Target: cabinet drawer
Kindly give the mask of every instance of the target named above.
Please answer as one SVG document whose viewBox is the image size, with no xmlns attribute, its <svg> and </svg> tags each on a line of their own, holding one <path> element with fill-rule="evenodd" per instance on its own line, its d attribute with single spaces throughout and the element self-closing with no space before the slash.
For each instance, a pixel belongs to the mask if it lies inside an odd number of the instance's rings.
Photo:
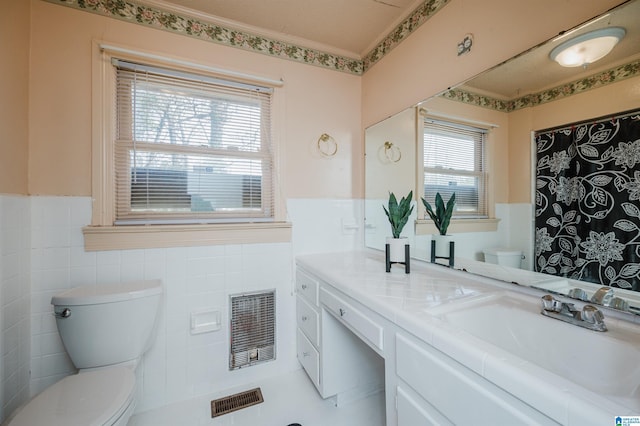
<svg viewBox="0 0 640 426">
<path fill-rule="evenodd" d="M 319 388 L 319 354 L 318 352 L 307 338 L 299 327 L 297 330 L 297 357 L 299 361 L 318 390 Z"/>
<path fill-rule="evenodd" d="M 296 309 L 297 325 L 309 339 L 314 346 L 318 347 L 318 335 L 319 315 L 302 297 L 298 296 L 297 297 Z"/>
<path fill-rule="evenodd" d="M 301 295 L 314 306 L 318 306 L 318 291 L 319 285 L 318 281 L 308 274 L 298 269 L 296 272 L 296 290 L 299 295 Z"/>
<path fill-rule="evenodd" d="M 324 306 L 338 318 L 363 337 L 372 345 L 376 348 L 383 350 L 383 327 L 375 322 L 364 314 L 345 301 L 340 296 L 323 288 L 320 291 L 320 299 Z"/>
</svg>

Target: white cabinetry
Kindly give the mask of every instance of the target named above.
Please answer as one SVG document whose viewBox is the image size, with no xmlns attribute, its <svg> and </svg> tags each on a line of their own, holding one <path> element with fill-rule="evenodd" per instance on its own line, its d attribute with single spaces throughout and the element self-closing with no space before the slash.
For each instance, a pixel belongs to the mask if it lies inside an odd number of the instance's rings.
<svg viewBox="0 0 640 426">
<path fill-rule="evenodd" d="M 298 268 L 296 275 L 297 304 L 296 308 L 297 322 L 297 358 L 323 398 L 336 397 L 336 405 L 383 390 L 384 360 L 369 347 L 367 343 L 347 328 L 344 324 L 348 324 L 356 331 L 360 331 L 377 346 L 382 347 L 382 326 L 373 322 L 335 291 L 322 288 L 323 284 L 313 276 Z M 323 300 L 329 301 L 329 307 L 320 302 Z"/>
<path fill-rule="evenodd" d="M 529 424 L 542 425 L 553 425 L 557 424 L 539 412 L 433 347 L 408 336 L 397 334 L 396 339 L 396 372 L 399 379 L 398 390 L 398 426 L 412 426 L 416 424 L 462 424 L 525 425 Z M 406 383 L 419 397 L 412 397 L 404 390 L 402 382 Z M 415 423 L 415 418 L 424 418 L 424 423 Z"/>
</svg>

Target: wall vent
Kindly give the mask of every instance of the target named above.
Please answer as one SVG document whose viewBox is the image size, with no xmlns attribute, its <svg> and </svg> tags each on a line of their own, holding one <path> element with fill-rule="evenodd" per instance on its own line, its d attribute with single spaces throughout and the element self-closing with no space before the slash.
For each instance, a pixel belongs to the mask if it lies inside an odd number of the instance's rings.
<svg viewBox="0 0 640 426">
<path fill-rule="evenodd" d="M 230 348 L 229 369 L 232 370 L 275 359 L 275 291 L 230 296 L 230 309 L 231 313 L 230 326 Z"/>
</svg>

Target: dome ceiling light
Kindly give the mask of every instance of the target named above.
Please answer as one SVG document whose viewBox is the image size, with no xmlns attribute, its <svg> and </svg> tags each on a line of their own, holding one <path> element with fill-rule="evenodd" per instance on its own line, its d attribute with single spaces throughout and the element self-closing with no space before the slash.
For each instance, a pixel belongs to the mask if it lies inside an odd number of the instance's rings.
<svg viewBox="0 0 640 426">
<path fill-rule="evenodd" d="M 581 66 L 585 67 L 607 55 L 620 40 L 625 36 L 626 32 L 624 28 L 618 27 L 609 27 L 590 32 L 577 36 L 562 43 L 552 50 L 549 57 L 564 67 L 576 67 Z"/>
</svg>

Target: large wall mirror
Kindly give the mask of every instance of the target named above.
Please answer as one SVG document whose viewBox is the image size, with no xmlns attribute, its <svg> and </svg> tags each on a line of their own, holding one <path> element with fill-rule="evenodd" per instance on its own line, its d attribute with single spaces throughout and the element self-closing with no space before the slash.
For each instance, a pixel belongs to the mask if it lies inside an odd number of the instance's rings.
<svg viewBox="0 0 640 426">
<path fill-rule="evenodd" d="M 424 123 L 429 120 L 455 123 L 485 130 L 484 165 L 488 179 L 477 191 L 485 191 L 487 205 L 486 216 L 453 220 L 450 229 L 456 240 L 456 267 L 471 272 L 525 285 L 537 286 L 549 291 L 578 296 L 589 301 L 601 285 L 564 279 L 560 277 L 535 273 L 535 169 L 536 153 L 533 138 L 534 132 L 611 115 L 640 108 L 640 0 L 632 0 L 623 3 L 616 8 L 521 54 L 474 78 L 368 128 L 365 133 L 365 246 L 384 251 L 385 240 L 391 230 L 382 206 L 387 204 L 390 191 L 399 198 L 413 191 L 416 208 L 403 233 L 410 241 L 412 257 L 429 260 L 431 235 L 434 231 L 426 219 L 420 198 L 424 195 L 422 142 Z M 551 59 L 550 54 L 558 45 L 598 29 L 624 27 L 625 34 L 609 54 L 597 61 L 583 66 L 563 67 Z M 485 250 L 499 247 L 523 253 L 519 270 L 484 263 Z M 633 312 L 640 312 L 640 292 L 615 288 L 615 297 L 623 299 Z"/>
</svg>

